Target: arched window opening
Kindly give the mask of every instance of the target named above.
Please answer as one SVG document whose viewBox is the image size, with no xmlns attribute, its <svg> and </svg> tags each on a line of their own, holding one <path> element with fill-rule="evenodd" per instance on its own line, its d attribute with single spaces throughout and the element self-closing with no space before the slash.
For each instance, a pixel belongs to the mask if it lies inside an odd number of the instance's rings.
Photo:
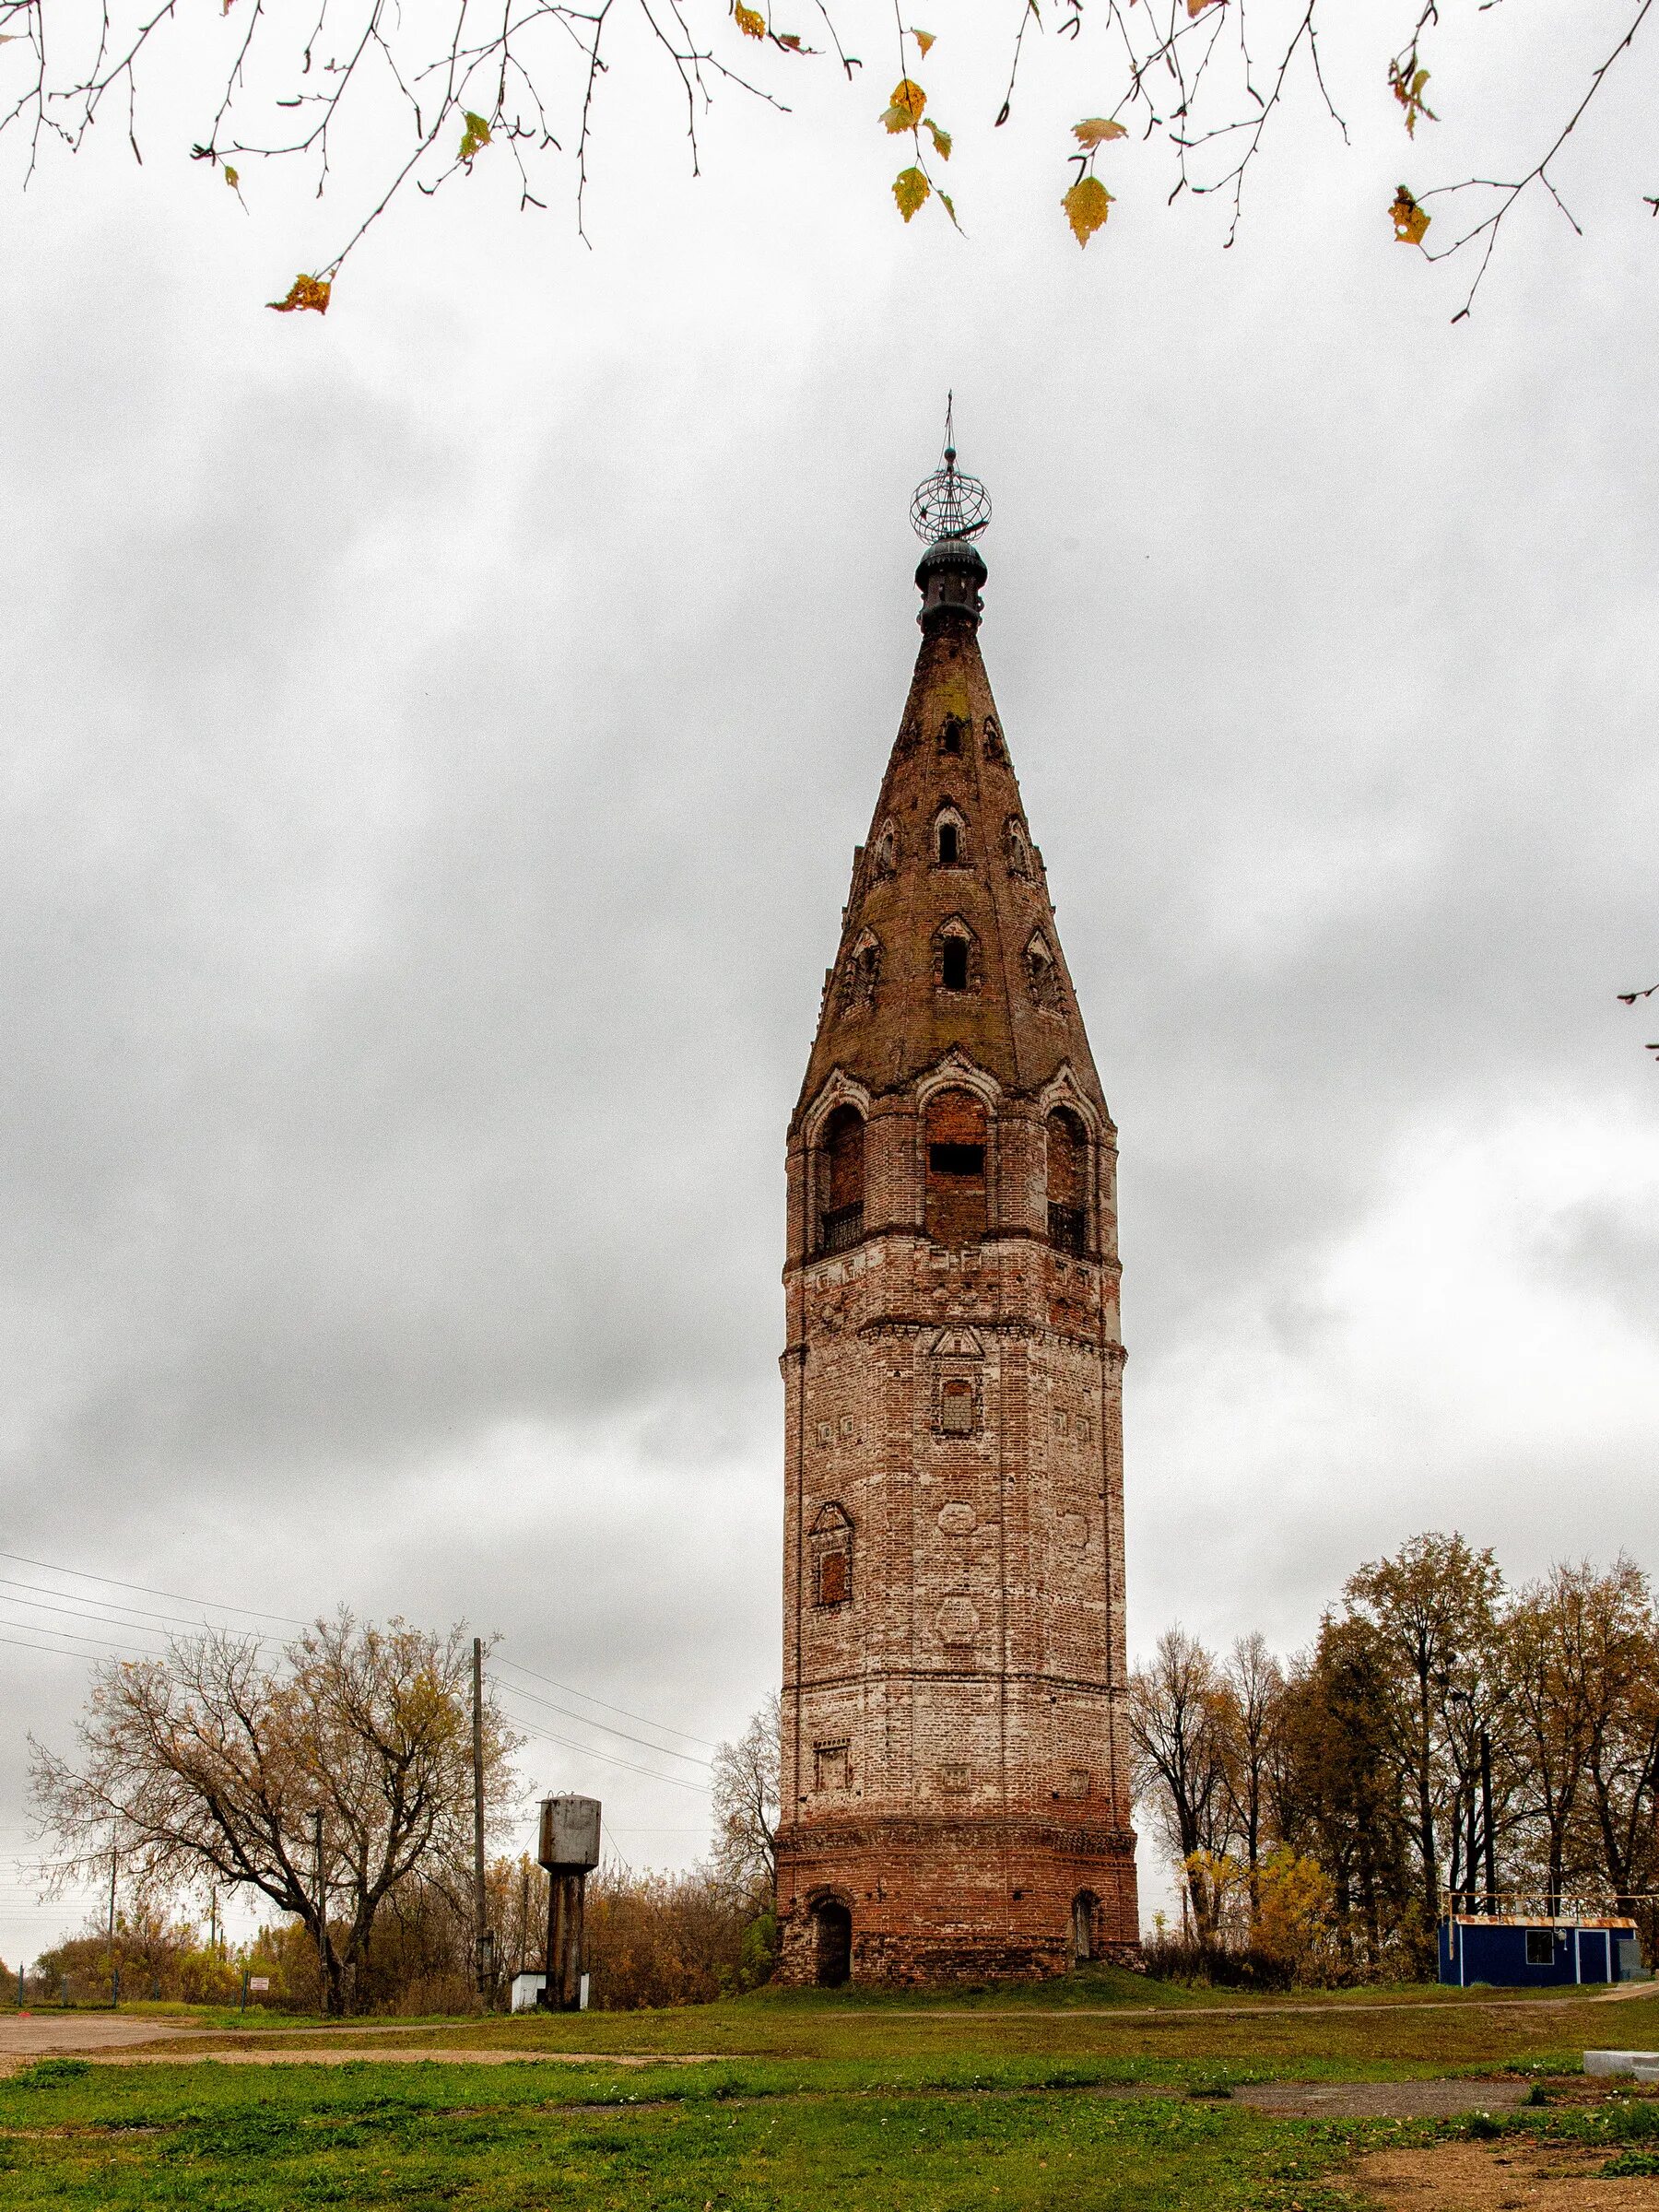
<svg viewBox="0 0 1659 2212">
<path fill-rule="evenodd" d="M 1064 1003 L 1057 963 L 1048 942 L 1041 931 L 1036 931 L 1029 942 L 1024 958 L 1032 997 L 1038 1006 L 1052 1010 L 1063 1010 Z"/>
<path fill-rule="evenodd" d="M 940 865 L 957 865 L 959 858 L 959 832 L 958 824 L 947 819 L 939 824 L 937 831 L 937 857 Z"/>
<path fill-rule="evenodd" d="M 974 1393 L 972 1384 L 967 1378 L 947 1378 L 941 1385 L 939 1403 L 939 1427 L 942 1433 L 948 1435 L 971 1435 L 974 1430 Z"/>
<path fill-rule="evenodd" d="M 830 1900 L 819 1903 L 813 1911 L 814 1943 L 816 1981 L 820 1987 L 839 1987 L 846 1984 L 850 1977 L 852 1952 L 852 1915 L 846 1905 Z"/>
<path fill-rule="evenodd" d="M 1048 1223 L 1050 1240 L 1056 1247 L 1078 1257 L 1087 1250 L 1088 1147 L 1087 1134 L 1079 1118 L 1069 1108 L 1060 1107 L 1048 1114 L 1046 1127 Z"/>
<path fill-rule="evenodd" d="M 1000 734 L 993 718 L 987 715 L 983 724 L 983 747 L 985 757 L 993 760 L 999 760 L 1005 756 Z"/>
<path fill-rule="evenodd" d="M 826 1124 L 820 1149 L 819 1217 L 818 1249 L 824 1253 L 837 1252 L 860 1242 L 864 1230 L 865 1170 L 865 1125 L 862 1114 L 849 1103 L 836 1108 Z"/>
<path fill-rule="evenodd" d="M 968 989 L 970 979 L 970 959 L 968 943 L 964 938 L 953 935 L 945 940 L 941 948 L 941 982 L 945 990 L 964 991 Z"/>
<path fill-rule="evenodd" d="M 1077 1894 L 1073 1900 L 1071 1911 L 1070 1945 L 1074 1967 L 1089 1963 L 1094 1957 L 1094 1923 L 1097 1902 L 1092 1893 L 1086 1890 Z"/>
<path fill-rule="evenodd" d="M 875 853 L 875 865 L 877 875 L 884 877 L 889 876 L 895 871 L 897 855 L 897 833 L 894 826 L 890 821 L 883 826 L 877 842 Z"/>
<path fill-rule="evenodd" d="M 1030 853 L 1028 840 L 1018 822 L 1010 820 L 1006 832 L 1009 869 L 1012 874 L 1028 878 L 1031 873 Z"/>
<path fill-rule="evenodd" d="M 829 1502 L 820 1509 L 808 1534 L 812 1605 L 818 1609 L 838 1607 L 849 1604 L 853 1594 L 853 1522 L 840 1504 Z"/>
<path fill-rule="evenodd" d="M 943 727 L 940 739 L 941 750 L 947 755 L 959 758 L 963 752 L 966 725 L 959 717 L 952 717 L 947 719 Z"/>
<path fill-rule="evenodd" d="M 986 1115 L 982 1103 L 969 1090 L 948 1089 L 935 1093 L 926 1110 L 925 1227 L 928 1234 L 942 1244 L 958 1245 L 982 1241 L 987 1230 Z"/>
<path fill-rule="evenodd" d="M 841 984 L 841 1009 L 843 1014 L 862 1012 L 874 1006 L 882 971 L 882 948 L 880 941 L 872 932 L 865 930 L 843 962 Z"/>
</svg>

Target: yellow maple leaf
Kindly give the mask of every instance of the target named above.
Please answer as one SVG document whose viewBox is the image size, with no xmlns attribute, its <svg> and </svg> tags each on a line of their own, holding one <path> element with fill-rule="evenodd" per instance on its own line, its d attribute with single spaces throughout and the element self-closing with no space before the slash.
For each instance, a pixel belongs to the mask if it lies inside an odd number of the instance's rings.
<svg viewBox="0 0 1659 2212">
<path fill-rule="evenodd" d="M 741 0 L 735 0 L 734 12 L 735 21 L 740 31 L 745 35 L 753 39 L 761 40 L 766 37 L 766 24 L 763 16 L 753 9 L 743 5 Z"/>
<path fill-rule="evenodd" d="M 331 281 L 303 274 L 297 276 L 287 296 L 281 300 L 267 302 L 267 306 L 276 312 L 290 312 L 300 310 L 310 310 L 325 314 L 329 304 L 332 288 Z"/>
<path fill-rule="evenodd" d="M 907 224 L 930 195 L 932 188 L 926 177 L 919 168 L 912 166 L 901 171 L 895 180 L 892 188 L 900 211 Z"/>
<path fill-rule="evenodd" d="M 458 159 L 469 165 L 476 154 L 491 140 L 490 125 L 485 117 L 469 111 L 464 111 L 465 130 L 459 149 Z"/>
<path fill-rule="evenodd" d="M 1061 204 L 1080 247 L 1086 247 L 1090 237 L 1106 223 L 1112 196 L 1100 180 L 1092 176 L 1078 178 L 1065 194 Z"/>
<path fill-rule="evenodd" d="M 888 133 L 893 134 L 913 128 L 922 121 L 926 104 L 926 97 L 922 88 L 912 80 L 903 76 L 894 89 L 889 105 L 881 117 Z"/>
<path fill-rule="evenodd" d="M 1126 127 L 1115 121 L 1099 118 L 1088 118 L 1073 125 L 1073 134 L 1082 147 L 1091 150 L 1102 143 L 1127 136 Z"/>
<path fill-rule="evenodd" d="M 924 117 L 924 124 L 930 134 L 935 148 L 941 159 L 948 160 L 951 154 L 953 142 L 951 135 L 940 126 L 930 117 Z"/>
<path fill-rule="evenodd" d="M 1407 186 L 1401 183 L 1389 211 L 1394 223 L 1396 241 L 1420 246 L 1432 219 L 1417 201 Z"/>
<path fill-rule="evenodd" d="M 935 41 L 935 35 L 930 32 L 912 27 L 911 35 L 916 40 L 920 53 L 924 59 L 932 45 Z"/>
</svg>

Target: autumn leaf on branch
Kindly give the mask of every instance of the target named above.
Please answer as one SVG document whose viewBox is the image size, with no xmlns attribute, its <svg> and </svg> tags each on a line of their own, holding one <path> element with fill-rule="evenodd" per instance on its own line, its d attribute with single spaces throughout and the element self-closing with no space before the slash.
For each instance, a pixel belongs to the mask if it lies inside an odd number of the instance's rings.
<svg viewBox="0 0 1659 2212">
<path fill-rule="evenodd" d="M 321 314 L 325 313 L 329 304 L 332 288 L 330 280 L 301 274 L 297 276 L 287 296 L 283 300 L 265 303 L 274 311 L 286 313 L 302 310 L 312 310 Z"/>
<path fill-rule="evenodd" d="M 1410 66 L 1414 54 L 1404 65 L 1397 58 L 1390 63 L 1389 81 L 1395 99 L 1406 111 L 1405 121 L 1408 135 L 1414 137 L 1417 122 L 1421 116 L 1432 121 L 1440 120 L 1435 112 L 1428 108 L 1422 95 L 1430 73 L 1426 68 Z"/>
<path fill-rule="evenodd" d="M 1225 5 L 1225 0 L 1186 0 L 1188 17 L 1195 19 L 1207 6 Z"/>
<path fill-rule="evenodd" d="M 1112 196 L 1098 178 L 1090 175 L 1079 178 L 1065 194 L 1061 204 L 1080 247 L 1086 247 L 1089 238 L 1106 223 Z"/>
<path fill-rule="evenodd" d="M 236 168 L 227 162 L 224 166 L 223 172 L 226 183 L 234 192 L 240 192 L 240 176 Z"/>
<path fill-rule="evenodd" d="M 469 167 L 476 154 L 485 146 L 490 143 L 491 132 L 488 122 L 481 115 L 469 111 L 464 111 L 465 132 L 459 148 L 458 159 Z"/>
<path fill-rule="evenodd" d="M 1420 246 L 1432 218 L 1417 201 L 1407 186 L 1401 183 L 1389 211 L 1394 223 L 1396 241 Z"/>
<path fill-rule="evenodd" d="M 765 18 L 757 11 L 743 5 L 741 0 L 735 0 L 734 15 L 738 29 L 746 36 L 758 41 L 764 40 L 767 34 Z"/>
<path fill-rule="evenodd" d="M 923 121 L 927 98 L 922 88 L 912 80 L 903 76 L 895 88 L 888 106 L 880 118 L 890 135 L 913 129 Z"/>
<path fill-rule="evenodd" d="M 1088 118 L 1073 125 L 1073 134 L 1081 147 L 1091 151 L 1103 143 L 1125 137 L 1127 134 L 1125 126 L 1113 120 L 1099 118 Z"/>
<path fill-rule="evenodd" d="M 932 45 L 935 42 L 935 34 L 913 27 L 910 34 L 916 40 L 920 53 L 924 59 Z"/>
<path fill-rule="evenodd" d="M 920 168 L 912 166 L 901 171 L 895 180 L 892 188 L 900 214 L 907 224 L 930 196 L 933 188 Z"/>
<path fill-rule="evenodd" d="M 950 134 L 940 126 L 930 117 L 924 117 L 924 124 L 930 134 L 934 147 L 941 159 L 949 160 L 953 141 Z"/>
</svg>

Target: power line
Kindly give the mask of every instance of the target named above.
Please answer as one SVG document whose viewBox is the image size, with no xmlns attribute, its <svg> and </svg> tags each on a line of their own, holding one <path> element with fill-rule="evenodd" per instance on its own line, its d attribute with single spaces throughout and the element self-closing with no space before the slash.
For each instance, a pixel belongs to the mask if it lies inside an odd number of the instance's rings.
<svg viewBox="0 0 1659 2212">
<path fill-rule="evenodd" d="M 708 1785 L 646 1768 L 639 1764 L 551 1734 L 524 1724 L 526 1734 L 538 1739 L 641 1775 L 659 1783 L 704 1794 L 712 1794 Z"/>
<path fill-rule="evenodd" d="M 574 1695 L 605 1710 L 659 1729 L 663 1733 L 676 1734 L 708 1749 L 718 1749 L 719 1746 L 690 1732 L 678 1729 L 599 1700 L 582 1690 L 559 1682 L 516 1662 L 498 1655 L 491 1660 L 494 1665 L 507 1665 L 568 1695 Z"/>
<path fill-rule="evenodd" d="M 500 1682 L 492 1671 L 491 1678 L 498 1688 L 509 1695 L 524 1699 L 566 1718 L 664 1756 L 673 1756 L 708 1770 L 711 1762 L 697 1756 L 653 1743 L 590 1718 L 524 1690 L 512 1684 Z"/>
<path fill-rule="evenodd" d="M 84 1654 L 77 1652 L 65 1651 L 55 1645 L 22 1642 L 14 1638 L 0 1636 L 0 1641 L 23 1649 L 60 1656 L 74 1657 L 84 1660 Z M 160 1655 L 153 1653 L 135 1653 L 126 1647 L 101 1639 L 72 1638 L 75 1641 L 89 1643 L 116 1653 L 124 1658 L 143 1657 L 155 1658 Z M 41 1628 L 36 1633 L 73 1638 L 73 1632 L 57 1630 L 52 1628 Z M 14 1626 L 32 1626 L 28 1623 L 10 1623 Z"/>
<path fill-rule="evenodd" d="M 63 1591 L 51 1586 L 37 1585 L 13 1578 L 0 1576 L 0 1594 L 11 1590 L 35 1593 L 38 1598 L 65 1598 L 73 1606 L 95 1609 L 99 1601 L 72 1591 Z M 203 1628 L 214 1625 L 203 1620 L 192 1620 L 181 1616 L 160 1613 L 149 1608 L 128 1606 L 117 1601 L 105 1601 L 120 1613 L 144 1616 L 147 1620 L 154 1620 L 189 1628 Z M 29 1603 L 28 1599 L 8 1599 L 0 1594 L 0 1602 Z M 110 1619 L 108 1611 L 95 1617 Z"/>
<path fill-rule="evenodd" d="M 123 1621 L 111 1615 L 89 1611 L 78 1611 L 67 1606 L 54 1606 L 41 1600 L 10 1596 L 0 1591 L 0 1605 L 21 1607 L 33 1611 L 44 1610 L 100 1625 L 119 1627 L 135 1633 L 147 1633 L 153 1636 L 165 1635 L 165 1630 L 150 1627 L 144 1623 Z M 65 1634 L 48 1627 L 41 1632 Z M 36 1627 L 33 1622 L 23 1622 L 11 1625 Z"/>
<path fill-rule="evenodd" d="M 0 1550 L 0 1558 L 73 1578 L 147 1594 L 159 1595 L 174 1601 L 216 1610 L 247 1614 L 300 1628 L 310 1628 L 313 1623 L 265 1610 L 218 1601 L 212 1601 L 128 1582 Z"/>
<path fill-rule="evenodd" d="M 310 1623 L 266 1610 L 194 1597 L 148 1585 L 139 1584 L 0 1549 L 0 1559 L 29 1565 L 41 1571 L 109 1588 L 122 1589 L 147 1595 L 156 1595 L 190 1606 L 280 1622 L 292 1627 L 306 1628 Z M 557 1681 L 514 1661 L 502 1659 L 494 1661 L 491 1666 L 503 1665 L 543 1684 L 606 1711 L 712 1750 L 719 1747 L 707 1739 L 598 1699 L 579 1688 Z M 674 1757 L 705 1767 L 708 1762 L 667 1746 L 649 1742 L 557 1705 L 511 1683 L 498 1682 L 499 1688 L 603 1733 L 652 1750 L 659 1756 Z M 52 1606 L 32 1599 L 2 1599 L 5 1603 L 26 1606 L 34 1610 L 64 1611 L 65 1616 L 121 1628 L 131 1633 L 159 1634 L 159 1630 L 146 1629 L 142 1621 L 121 1621 L 110 1614 L 99 1615 L 89 1610 L 77 1614 L 66 1608 Z M 128 1655 L 118 1644 L 27 1621 L 6 1622 L 7 1626 L 27 1628 L 37 1635 L 49 1635 L 70 1642 L 86 1643 Z M 594 1749 L 589 1747 L 532 1729 L 529 1733 L 545 1735 L 545 1739 L 642 1773 L 653 1771 Z M 0 1635 L 0 1641 L 23 1649 L 53 1653 L 60 1656 L 80 1656 L 75 1652 L 64 1652 L 54 1644 L 19 1642 L 17 1639 Z M 52 1594 L 91 1608 L 95 1601 L 72 1591 L 53 1591 Z M 149 1614 L 154 1619 L 164 1620 L 170 1617 L 153 1613 L 151 1609 L 121 1606 L 119 1601 L 113 1601 L 120 1611 L 134 1614 Z M 679 1786 L 701 1789 L 704 1785 L 661 1774 L 653 1774 L 654 1779 L 674 1782 Z M 37 1589 L 41 1586 L 18 1582 L 12 1577 L 0 1580 L 18 1589 Z M 179 1624 L 207 1627 L 211 1623 Z"/>
</svg>

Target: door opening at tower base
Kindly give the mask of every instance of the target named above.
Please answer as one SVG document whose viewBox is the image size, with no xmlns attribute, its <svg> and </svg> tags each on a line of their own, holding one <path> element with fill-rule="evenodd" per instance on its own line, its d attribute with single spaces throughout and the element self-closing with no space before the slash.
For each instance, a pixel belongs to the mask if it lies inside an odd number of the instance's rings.
<svg viewBox="0 0 1659 2212">
<path fill-rule="evenodd" d="M 1072 1906 L 1071 1948 L 1073 1965 L 1079 1966 L 1088 1963 L 1094 1956 L 1093 1927 L 1096 1900 L 1091 1893 L 1086 1890 L 1077 1894 Z"/>
<path fill-rule="evenodd" d="M 850 1978 L 852 1948 L 852 1921 L 849 1907 L 830 1900 L 817 1905 L 814 1913 L 817 1983 L 824 1988 L 843 1986 Z"/>
</svg>

